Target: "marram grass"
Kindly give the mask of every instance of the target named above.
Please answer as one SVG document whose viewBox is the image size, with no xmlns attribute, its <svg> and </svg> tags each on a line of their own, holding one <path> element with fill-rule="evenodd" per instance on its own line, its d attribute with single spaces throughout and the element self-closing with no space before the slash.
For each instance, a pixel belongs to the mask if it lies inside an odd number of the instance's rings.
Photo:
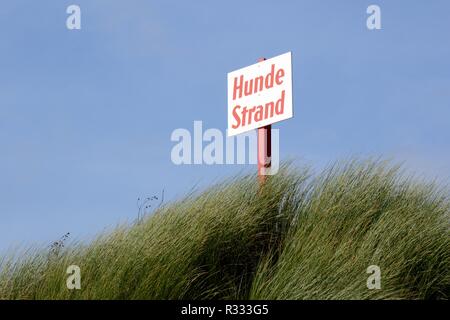
<svg viewBox="0 0 450 320">
<path fill-rule="evenodd" d="M 312 175 L 309 170 L 285 167 L 275 176 L 269 177 L 264 188 L 259 189 L 254 176 L 239 177 L 213 187 L 200 194 L 188 196 L 181 201 L 166 205 L 140 223 L 121 227 L 100 236 L 88 246 L 74 243 L 55 254 L 50 254 L 46 249 L 29 252 L 18 258 L 5 257 L 0 259 L 0 299 L 448 299 L 450 295 L 450 203 L 447 189 L 440 189 L 435 185 L 408 178 L 396 167 L 380 161 L 348 161 L 334 166 L 317 175 Z M 75 264 L 81 268 L 81 290 L 68 290 L 66 286 L 66 268 Z M 372 265 L 380 266 L 381 274 L 381 289 L 368 289 L 366 283 L 368 276 L 366 269 Z"/>
</svg>

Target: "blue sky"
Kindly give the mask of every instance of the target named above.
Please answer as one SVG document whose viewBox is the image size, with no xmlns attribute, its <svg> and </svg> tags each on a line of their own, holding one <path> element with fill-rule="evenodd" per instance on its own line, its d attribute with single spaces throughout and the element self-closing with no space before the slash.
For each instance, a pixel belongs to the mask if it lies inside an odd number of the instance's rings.
<svg viewBox="0 0 450 320">
<path fill-rule="evenodd" d="M 289 51 L 293 53 L 295 118 L 276 125 L 280 132 L 282 158 L 295 157 L 300 162 L 319 168 L 335 160 L 353 156 L 382 156 L 405 162 L 407 168 L 430 179 L 436 177 L 447 183 L 450 176 L 450 25 L 448 1 L 275 1 L 169 1 L 45 0 L 35 1 L 9 0 L 0 6 L 0 251 L 19 245 L 46 244 L 70 231 L 75 239 L 85 239 L 106 228 L 136 218 L 136 197 L 161 193 L 164 188 L 167 200 L 180 197 L 196 185 L 204 186 L 247 168 L 236 166 L 175 166 L 170 159 L 172 131 L 177 128 L 192 129 L 194 120 L 202 120 L 205 128 L 226 129 L 226 73 L 253 63 L 261 56 L 270 57 Z M 72 4 L 80 5 L 82 12 L 82 30 L 70 31 L 66 28 L 66 8 Z M 382 15 L 382 30 L 370 31 L 366 28 L 366 8 L 371 4 L 379 4 Z"/>
</svg>

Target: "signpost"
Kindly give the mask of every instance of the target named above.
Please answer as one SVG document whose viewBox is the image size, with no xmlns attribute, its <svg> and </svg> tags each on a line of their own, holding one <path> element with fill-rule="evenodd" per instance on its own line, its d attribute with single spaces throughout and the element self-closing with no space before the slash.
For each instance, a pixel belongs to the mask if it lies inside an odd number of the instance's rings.
<svg viewBox="0 0 450 320">
<path fill-rule="evenodd" d="M 246 132 L 251 130 L 258 129 L 258 174 L 261 185 L 265 182 L 265 177 L 270 169 L 271 159 L 271 124 L 294 117 L 293 116 L 292 81 L 292 63 L 291 52 L 289 52 L 270 59 L 260 58 L 256 64 L 228 73 L 228 135 L 231 136 Z"/>
<path fill-rule="evenodd" d="M 258 128 L 257 135 L 257 153 L 258 175 L 260 185 L 264 185 L 267 173 L 266 170 L 270 170 L 271 166 L 271 124 L 263 127 Z M 259 58 L 257 62 L 262 62 L 266 60 L 265 58 Z"/>
</svg>

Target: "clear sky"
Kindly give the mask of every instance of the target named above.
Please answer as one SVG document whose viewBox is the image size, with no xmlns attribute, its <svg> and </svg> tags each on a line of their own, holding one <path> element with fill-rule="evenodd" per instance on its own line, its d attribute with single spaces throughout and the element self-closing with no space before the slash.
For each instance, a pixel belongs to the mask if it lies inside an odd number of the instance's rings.
<svg viewBox="0 0 450 320">
<path fill-rule="evenodd" d="M 120 222 L 133 220 L 137 215 L 136 200 L 139 196 L 159 194 L 164 188 L 167 200 L 180 197 L 197 185 L 205 186 L 244 169 L 240 166 L 175 166 L 170 159 L 172 131 L 178 127 L 192 130 L 193 120 L 202 120 L 205 128 L 226 129 L 226 73 L 251 64 L 261 57 L 271 57 L 289 51 L 293 53 L 295 118 L 279 123 L 282 158 L 293 157 L 318 169 L 335 160 L 353 156 L 382 156 L 405 162 L 407 168 L 424 176 L 448 182 L 450 175 L 450 3 L 446 0 L 414 1 L 315 0 L 305 1 L 218 1 L 40 0 L 36 1 L 10 0 L 0 3 L 0 252 L 17 245 L 46 244 L 68 232 L 76 239 L 84 239 Z M 72 4 L 80 5 L 82 14 L 82 30 L 66 29 L 66 8 Z M 371 3 L 381 6 L 382 30 L 368 31 L 366 9 Z"/>
</svg>

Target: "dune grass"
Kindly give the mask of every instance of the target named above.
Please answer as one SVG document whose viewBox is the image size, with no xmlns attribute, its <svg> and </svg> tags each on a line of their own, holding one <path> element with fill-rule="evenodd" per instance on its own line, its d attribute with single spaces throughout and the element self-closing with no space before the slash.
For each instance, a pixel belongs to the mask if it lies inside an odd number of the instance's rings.
<svg viewBox="0 0 450 320">
<path fill-rule="evenodd" d="M 0 299 L 448 299 L 450 292 L 450 241 L 449 232 L 450 204 L 446 190 L 439 190 L 435 185 L 406 178 L 398 168 L 379 161 L 349 161 L 332 167 L 317 175 L 312 175 L 308 169 L 283 168 L 279 174 L 268 179 L 264 188 L 259 189 L 254 176 L 246 176 L 226 181 L 199 194 L 190 195 L 181 201 L 163 206 L 141 223 L 119 227 L 114 231 L 101 235 L 89 245 L 72 244 L 55 254 L 49 254 L 48 250 L 38 250 L 17 258 L 4 257 L 0 263 Z M 81 268 L 82 290 L 68 290 L 66 286 L 66 270 L 69 265 L 77 265 Z M 372 264 L 380 267 L 382 289 L 368 290 L 366 268 Z"/>
<path fill-rule="evenodd" d="M 365 163 L 351 162 L 330 168 L 310 184 L 308 193 L 297 212 L 297 218 L 283 244 L 282 254 L 273 266 L 269 255 L 265 263 L 261 263 L 253 284 L 251 297 L 262 299 L 447 299 L 450 293 L 450 264 L 449 203 L 444 191 L 431 184 L 416 183 L 411 179 L 402 178 L 398 167 L 390 167 L 382 163 L 371 162 Z M 381 273 L 381 290 L 367 290 L 367 268 L 372 265 L 379 266 Z"/>
</svg>

